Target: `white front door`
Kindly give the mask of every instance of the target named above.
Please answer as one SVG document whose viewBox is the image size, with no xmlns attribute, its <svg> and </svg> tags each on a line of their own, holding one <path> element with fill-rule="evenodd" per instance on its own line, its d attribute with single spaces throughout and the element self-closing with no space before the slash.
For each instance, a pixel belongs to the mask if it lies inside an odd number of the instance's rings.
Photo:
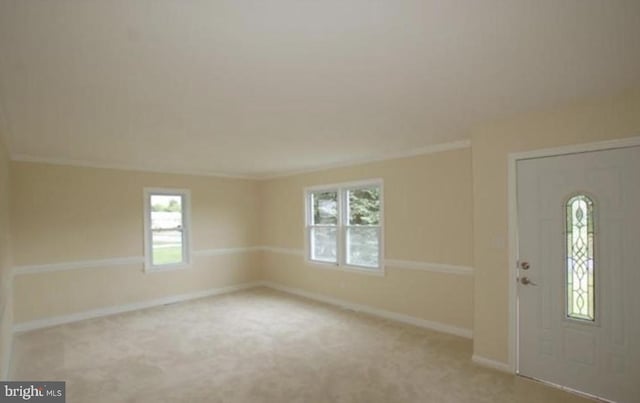
<svg viewBox="0 0 640 403">
<path fill-rule="evenodd" d="M 519 262 L 518 275 L 518 368 L 520 374 L 617 402 L 640 402 L 640 146 L 610 150 L 522 160 L 517 162 L 517 193 Z"/>
</svg>

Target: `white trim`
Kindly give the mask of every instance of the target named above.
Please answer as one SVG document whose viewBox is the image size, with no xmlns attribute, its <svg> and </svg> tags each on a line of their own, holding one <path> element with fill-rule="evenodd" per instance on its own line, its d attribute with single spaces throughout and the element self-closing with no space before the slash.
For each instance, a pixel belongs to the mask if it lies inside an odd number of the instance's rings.
<svg viewBox="0 0 640 403">
<path fill-rule="evenodd" d="M 30 321 L 13 325 L 13 333 L 25 332 L 90 319 L 155 307 L 163 305 L 181 302 L 239 291 L 263 286 L 287 293 L 375 316 L 394 321 L 470 339 L 472 338 L 472 330 L 419 318 L 407 315 L 353 303 L 347 301 L 277 284 L 268 281 L 252 282 L 231 286 L 170 296 L 152 300 L 108 307 L 66 315 Z"/>
<path fill-rule="evenodd" d="M 387 259 L 385 263 L 387 267 L 391 267 L 410 270 L 416 270 L 437 273 L 465 275 L 473 275 L 475 270 L 471 267 L 446 264 L 416 261 L 394 260 Z"/>
<path fill-rule="evenodd" d="M 95 318 L 138 310 L 169 304 L 181 302 L 244 290 L 262 285 L 257 282 L 236 285 L 176 295 L 145 301 L 96 309 L 72 314 L 36 320 L 20 323 L 13 325 L 13 333 L 24 332 L 44 328 Z"/>
<path fill-rule="evenodd" d="M 423 328 L 466 338 L 472 339 L 472 330 L 468 329 L 423 319 L 407 315 L 375 308 L 367 305 L 358 304 L 312 292 L 281 285 L 270 281 L 263 281 L 260 285 L 291 294 L 340 307 L 358 312 L 366 313 L 374 316 Z"/>
<path fill-rule="evenodd" d="M 262 246 L 257 248 L 261 249 L 259 250 L 281 254 L 292 255 L 296 256 L 300 256 L 304 257 L 304 250 L 302 249 L 285 248 L 277 247 L 266 246 Z"/>
<path fill-rule="evenodd" d="M 532 159 L 572 154 L 607 150 L 625 148 L 640 146 L 640 136 L 636 136 L 627 138 L 587 143 L 570 145 L 519 152 L 510 153 L 508 158 L 516 160 Z"/>
<path fill-rule="evenodd" d="M 88 269 L 96 268 L 105 269 L 117 266 L 140 265 L 144 264 L 145 257 L 141 256 L 125 257 L 79 261 L 73 261 L 49 264 L 17 266 L 13 268 L 13 276 L 32 274 L 61 271 L 69 270 Z M 263 247 L 258 246 L 254 247 L 247 247 L 225 248 L 192 251 L 192 256 L 204 257 L 217 256 L 246 253 L 264 250 Z"/>
<path fill-rule="evenodd" d="M 7 146 L 11 160 L 16 161 L 89 168 L 108 169 L 182 175 L 215 177 L 250 180 L 268 180 L 333 169 L 360 165 L 368 163 L 419 156 L 467 148 L 471 147 L 471 140 L 464 140 L 444 143 L 397 152 L 385 153 L 375 156 L 346 160 L 338 163 L 326 164 L 306 169 L 285 171 L 280 173 L 250 174 L 242 173 L 230 173 L 199 170 L 160 169 L 120 163 L 95 162 L 64 158 L 54 158 L 37 156 L 20 153 L 12 153 L 9 146 L 9 142 L 7 138 L 5 142 Z"/>
<path fill-rule="evenodd" d="M 455 265 L 439 263 L 416 261 L 385 259 L 385 269 L 389 267 L 396 269 L 401 269 L 414 270 L 437 273 L 460 275 L 473 275 L 474 271 L 473 267 Z M 305 257 L 305 250 L 297 249 L 262 246 L 261 250 L 274 253 L 300 256 Z M 337 268 L 335 264 L 331 263 L 326 263 L 311 261 L 305 261 L 306 264 L 324 268 L 330 270 L 346 270 Z M 380 275 L 379 269 L 375 271 L 366 269 L 352 269 L 347 271 L 367 272 L 369 274 L 375 274 Z"/>
<path fill-rule="evenodd" d="M 490 359 L 474 354 L 472 357 L 472 362 L 482 366 L 490 368 L 503 372 L 509 373 L 513 373 L 508 363 L 497 361 Z"/>
<path fill-rule="evenodd" d="M 227 248 L 223 248 L 203 250 L 193 251 L 192 254 L 194 256 L 207 257 L 228 255 L 246 253 L 260 251 L 262 250 L 262 247 L 257 246 L 255 247 L 243 247 Z"/>
<path fill-rule="evenodd" d="M 119 257 L 115 258 L 65 262 L 48 264 L 16 266 L 13 270 L 13 276 L 70 270 L 87 269 L 106 269 L 117 266 L 142 265 L 144 261 L 144 256 L 134 256 L 132 257 Z M 428 272 L 461 275 L 473 275 L 473 268 L 471 267 L 429 262 L 386 259 L 385 266 L 397 269 L 415 270 Z M 294 256 L 304 257 L 304 249 L 264 246 L 253 246 L 249 247 L 219 248 L 192 251 L 192 257 L 212 257 L 261 251 Z M 375 271 L 367 269 L 353 269 L 347 271 L 380 275 L 379 271 Z M 328 269 L 337 269 L 334 264 L 324 264 L 316 262 L 309 262 L 314 266 L 318 265 Z"/>
<path fill-rule="evenodd" d="M 104 268 L 118 266 L 136 265 L 144 263 L 144 257 L 141 256 L 137 257 L 125 257 L 95 260 L 75 261 L 47 264 L 33 265 L 17 266 L 13 268 L 13 275 L 21 275 L 60 271 L 71 270 L 95 268 Z"/>
<path fill-rule="evenodd" d="M 519 349 L 517 331 L 518 327 L 517 268 L 518 257 L 517 176 L 517 162 L 520 160 L 549 157 L 571 154 L 600 151 L 640 146 L 640 136 L 604 141 L 587 143 L 541 149 L 523 152 L 508 153 L 507 169 L 508 173 L 508 186 L 507 190 L 508 204 L 508 252 L 509 258 L 508 265 L 509 269 L 508 308 L 509 319 L 508 340 L 508 363 L 510 372 L 515 373 L 519 372 L 518 354 Z"/>
<path fill-rule="evenodd" d="M 591 394 L 574 389 L 547 381 L 533 377 L 521 375 L 521 377 L 529 380 L 535 382 L 543 384 L 553 388 L 562 390 L 566 392 L 580 396 L 594 401 L 601 402 L 605 402 L 616 403 L 616 402 Z"/>
<path fill-rule="evenodd" d="M 519 369 L 519 365 L 517 323 L 518 312 L 517 283 L 518 280 L 517 265 L 519 258 L 517 216 L 517 180 L 516 173 L 517 159 L 512 155 L 508 155 L 508 206 L 507 210 L 508 214 L 508 306 L 509 327 L 508 330 L 508 362 L 509 368 L 512 373 L 518 373 Z"/>
<path fill-rule="evenodd" d="M 11 160 L 21 162 L 26 162 L 76 167 L 119 170 L 165 174 L 214 177 L 249 180 L 259 180 L 260 176 L 244 174 L 237 174 L 216 172 L 201 170 L 185 170 L 167 169 L 144 167 L 126 164 L 95 162 L 71 159 L 42 157 L 25 154 L 11 154 Z"/>
<path fill-rule="evenodd" d="M 64 158 L 54 158 L 37 156 L 20 153 L 11 153 L 10 143 L 7 138 L 5 141 L 11 160 L 16 161 L 89 168 L 108 169 L 169 174 L 215 177 L 250 180 L 268 180 L 333 169 L 359 165 L 388 160 L 405 158 L 442 152 L 472 147 L 471 142 L 466 140 L 444 143 L 397 152 L 385 153 L 375 156 L 346 160 L 338 163 L 326 164 L 307 169 L 284 171 L 280 173 L 249 174 L 243 173 L 230 173 L 201 170 L 187 170 L 144 167 L 122 163 L 96 162 Z"/>
<path fill-rule="evenodd" d="M 348 167 L 389 160 L 406 158 L 437 153 L 467 148 L 471 147 L 471 140 L 461 140 L 452 142 L 444 143 L 423 147 L 397 152 L 384 153 L 376 156 L 352 159 L 336 163 L 326 164 L 311 168 L 299 170 L 295 170 L 281 173 L 276 173 L 258 176 L 257 179 L 262 180 L 269 180 L 298 175 L 328 170 L 332 169 Z"/>
</svg>

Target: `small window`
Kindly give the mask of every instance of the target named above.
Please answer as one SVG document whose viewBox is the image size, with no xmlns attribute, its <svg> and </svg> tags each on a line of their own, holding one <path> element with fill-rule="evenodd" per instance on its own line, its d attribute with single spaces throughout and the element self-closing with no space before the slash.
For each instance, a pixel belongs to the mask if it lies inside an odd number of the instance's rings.
<svg viewBox="0 0 640 403">
<path fill-rule="evenodd" d="M 570 198 L 566 205 L 566 242 L 567 250 L 566 263 L 566 274 L 567 318 L 588 321 L 595 321 L 595 270 L 594 247 L 594 203 L 588 196 L 580 194 Z"/>
<path fill-rule="evenodd" d="M 183 267 L 189 263 L 189 203 L 189 190 L 157 189 L 145 189 L 145 266 L 147 270 L 166 269 Z"/>
<path fill-rule="evenodd" d="M 317 187 L 306 190 L 306 218 L 307 240 L 307 259 L 312 262 L 325 263 L 343 267 L 373 271 L 382 271 L 382 182 L 377 180 L 351 184 L 342 184 L 324 187 Z"/>
</svg>

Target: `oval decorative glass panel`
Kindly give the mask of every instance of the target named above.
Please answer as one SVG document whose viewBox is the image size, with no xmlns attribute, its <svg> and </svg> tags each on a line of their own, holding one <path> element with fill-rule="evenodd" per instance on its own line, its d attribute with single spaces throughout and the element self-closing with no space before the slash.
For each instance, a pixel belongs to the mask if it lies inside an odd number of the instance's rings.
<svg viewBox="0 0 640 403">
<path fill-rule="evenodd" d="M 566 237 L 567 253 L 566 260 L 567 264 L 566 273 L 567 317 L 574 319 L 590 321 L 595 321 L 595 288 L 594 233 L 594 204 L 591 198 L 583 194 L 579 194 L 570 198 L 566 205 Z"/>
</svg>

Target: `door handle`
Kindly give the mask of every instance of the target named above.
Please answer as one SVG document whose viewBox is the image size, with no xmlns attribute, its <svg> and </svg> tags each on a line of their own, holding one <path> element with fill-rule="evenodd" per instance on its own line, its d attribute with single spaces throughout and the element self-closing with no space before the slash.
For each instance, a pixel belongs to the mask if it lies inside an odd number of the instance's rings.
<svg viewBox="0 0 640 403">
<path fill-rule="evenodd" d="M 520 284 L 526 285 L 537 286 L 537 284 L 529 279 L 529 278 L 525 276 L 526 277 L 521 277 L 520 282 L 522 283 Z"/>
</svg>

